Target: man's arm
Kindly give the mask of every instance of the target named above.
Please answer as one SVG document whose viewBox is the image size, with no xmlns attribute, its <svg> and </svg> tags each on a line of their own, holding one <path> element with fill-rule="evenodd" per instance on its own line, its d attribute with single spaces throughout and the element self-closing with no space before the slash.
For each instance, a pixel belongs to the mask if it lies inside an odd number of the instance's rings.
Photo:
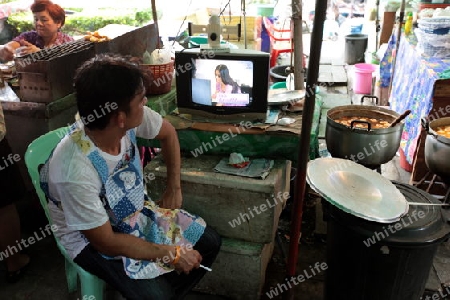
<svg viewBox="0 0 450 300">
<path fill-rule="evenodd" d="M 159 133 L 156 137 L 156 139 L 160 140 L 162 153 L 167 169 L 167 186 L 160 203 L 159 202 L 160 207 L 172 209 L 181 208 L 182 203 L 182 199 L 180 177 L 181 160 L 180 155 L 180 149 L 178 137 L 175 128 L 167 121 L 164 119 Z"/>
<path fill-rule="evenodd" d="M 154 261 L 159 260 L 164 263 L 172 263 L 177 254 L 175 246 L 162 245 L 151 243 L 130 234 L 117 233 L 113 231 L 109 221 L 101 226 L 91 229 L 81 231 L 96 250 L 103 254 L 110 256 L 122 256 L 140 260 Z M 187 273 L 194 268 L 198 268 L 202 259 L 199 252 L 190 248 L 183 247 L 179 253 L 179 259 L 174 266 L 177 270 Z"/>
</svg>

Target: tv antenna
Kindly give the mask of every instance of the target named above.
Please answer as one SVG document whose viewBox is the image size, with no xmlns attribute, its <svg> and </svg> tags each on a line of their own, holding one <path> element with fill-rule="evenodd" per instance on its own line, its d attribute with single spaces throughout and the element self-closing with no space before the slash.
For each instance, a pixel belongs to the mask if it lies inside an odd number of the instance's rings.
<svg viewBox="0 0 450 300">
<path fill-rule="evenodd" d="M 239 24 L 233 26 L 227 25 L 222 26 L 220 23 L 220 17 L 217 15 L 212 15 L 209 20 L 209 25 L 195 25 L 190 22 L 188 24 L 188 28 L 189 36 L 200 33 L 207 33 L 208 40 L 208 44 L 201 44 L 200 47 L 202 49 L 215 51 L 220 52 L 230 52 L 230 48 L 228 44 L 221 44 L 222 34 L 236 34 L 240 38 L 241 29 L 241 25 Z"/>
</svg>

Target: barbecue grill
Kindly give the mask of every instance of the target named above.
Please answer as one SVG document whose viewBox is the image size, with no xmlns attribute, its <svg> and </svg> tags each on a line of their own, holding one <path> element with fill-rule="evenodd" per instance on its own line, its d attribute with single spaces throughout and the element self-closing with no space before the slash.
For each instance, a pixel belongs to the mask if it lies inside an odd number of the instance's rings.
<svg viewBox="0 0 450 300">
<path fill-rule="evenodd" d="M 68 95 L 73 92 L 73 88 L 72 84 L 75 71 L 83 62 L 101 53 L 111 53 L 141 57 L 145 51 L 151 52 L 157 47 L 158 39 L 154 23 L 130 31 L 127 27 L 127 32 L 108 41 L 100 43 L 95 43 L 83 40 L 79 40 L 67 43 L 46 49 L 24 56 L 15 58 L 16 69 L 19 79 L 21 100 L 27 102 L 35 102 L 46 103 L 54 101 Z"/>
</svg>

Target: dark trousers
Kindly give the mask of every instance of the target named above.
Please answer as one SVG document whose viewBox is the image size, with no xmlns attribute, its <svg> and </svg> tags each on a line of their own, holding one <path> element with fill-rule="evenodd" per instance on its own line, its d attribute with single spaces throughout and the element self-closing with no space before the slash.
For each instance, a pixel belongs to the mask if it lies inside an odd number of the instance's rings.
<svg viewBox="0 0 450 300">
<path fill-rule="evenodd" d="M 102 279 L 111 286 L 118 291 L 127 299 L 140 300 L 153 299 L 157 300 L 174 299 L 183 299 L 186 295 L 200 280 L 207 271 L 201 268 L 192 270 L 188 275 L 184 274 L 179 274 L 174 271 L 165 274 L 152 279 L 145 279 L 137 280 L 129 278 L 126 274 L 121 260 L 109 260 L 100 255 L 90 244 L 73 260 L 84 269 Z M 218 254 L 221 244 L 221 237 L 212 229 L 207 226 L 204 233 L 194 247 L 202 256 L 202 265 L 210 267 Z"/>
<path fill-rule="evenodd" d="M 0 194 L 1 192 L 0 201 L 0 208 L 4 207 L 11 204 L 20 199 L 24 196 L 26 187 L 25 186 L 19 170 L 17 158 L 18 154 L 14 153 L 13 152 L 6 138 L 0 141 Z M 19 159 L 23 159 L 23 157 L 19 157 Z"/>
</svg>

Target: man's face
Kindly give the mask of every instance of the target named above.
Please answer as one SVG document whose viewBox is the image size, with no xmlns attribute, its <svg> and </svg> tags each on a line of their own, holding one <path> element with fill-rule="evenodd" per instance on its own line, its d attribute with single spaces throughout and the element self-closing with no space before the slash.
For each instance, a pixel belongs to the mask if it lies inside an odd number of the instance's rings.
<svg viewBox="0 0 450 300">
<path fill-rule="evenodd" d="M 144 89 L 143 84 L 141 87 L 130 103 L 130 109 L 128 113 L 127 114 L 127 118 L 126 127 L 129 129 L 137 127 L 142 123 L 143 117 L 144 106 L 147 102 L 146 93 L 145 87 Z"/>
</svg>

